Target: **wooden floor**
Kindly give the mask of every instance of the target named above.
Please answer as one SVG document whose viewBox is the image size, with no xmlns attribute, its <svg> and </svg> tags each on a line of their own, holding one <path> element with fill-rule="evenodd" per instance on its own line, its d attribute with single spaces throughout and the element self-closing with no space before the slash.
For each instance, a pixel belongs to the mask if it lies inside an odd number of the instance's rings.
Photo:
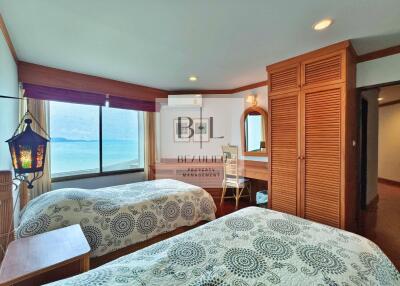
<svg viewBox="0 0 400 286">
<path fill-rule="evenodd" d="M 218 218 L 231 213 L 235 211 L 235 201 L 232 199 L 226 199 L 223 204 L 224 205 L 220 206 L 220 200 L 214 199 L 217 206 L 217 210 L 216 214 L 217 218 Z M 250 203 L 248 199 L 249 198 L 242 198 L 240 201 L 238 209 L 240 209 L 251 206 L 255 206 L 255 203 Z"/>
<path fill-rule="evenodd" d="M 376 207 L 370 208 L 365 214 L 363 219 L 364 221 L 361 235 L 366 237 L 375 242 L 392 261 L 400 271 L 400 186 L 396 186 L 383 183 L 378 183 L 378 190 L 379 200 Z"/>
<path fill-rule="evenodd" d="M 225 215 L 229 214 L 235 211 L 235 200 L 232 198 L 226 198 L 222 206 L 220 206 L 220 197 L 222 193 L 222 188 L 215 188 L 211 189 L 206 189 L 206 191 L 210 193 L 211 197 L 212 196 L 217 207 L 216 217 L 218 218 Z M 240 199 L 238 209 L 240 209 L 251 206 L 255 206 L 255 190 L 252 195 L 252 202 L 250 202 L 248 197 L 244 197 Z M 232 195 L 228 189 L 228 191 L 227 195 Z"/>
</svg>

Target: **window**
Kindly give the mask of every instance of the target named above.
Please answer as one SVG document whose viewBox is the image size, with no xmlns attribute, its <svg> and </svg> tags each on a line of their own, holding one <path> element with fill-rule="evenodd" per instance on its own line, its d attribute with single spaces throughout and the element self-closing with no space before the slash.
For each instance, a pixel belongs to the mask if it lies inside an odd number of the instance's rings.
<svg viewBox="0 0 400 286">
<path fill-rule="evenodd" d="M 144 152 L 140 152 L 141 128 L 138 128 L 140 119 L 142 112 L 120 109 L 104 108 L 102 114 L 103 129 L 102 129 L 103 171 L 113 171 L 138 168 L 141 164 L 139 154 Z"/>
<path fill-rule="evenodd" d="M 143 168 L 143 112 L 131 110 L 118 109 L 78 104 L 54 102 L 50 102 L 50 107 L 51 165 L 51 178 L 59 178 L 77 176 L 106 174 L 112 172 L 131 171 Z"/>
</svg>

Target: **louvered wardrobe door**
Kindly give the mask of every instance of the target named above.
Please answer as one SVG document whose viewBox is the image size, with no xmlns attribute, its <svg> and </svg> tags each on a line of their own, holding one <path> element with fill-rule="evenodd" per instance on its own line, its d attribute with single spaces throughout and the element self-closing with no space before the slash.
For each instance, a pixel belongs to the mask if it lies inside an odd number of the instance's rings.
<svg viewBox="0 0 400 286">
<path fill-rule="evenodd" d="M 313 87 L 323 85 L 334 84 L 339 83 L 344 81 L 346 77 L 345 74 L 346 71 L 345 66 L 345 53 L 341 51 L 320 57 L 309 60 L 302 63 L 302 78 L 301 82 L 303 87 Z"/>
<path fill-rule="evenodd" d="M 304 218 L 333 226 L 338 227 L 340 223 L 341 169 L 341 126 L 342 121 L 341 102 L 344 90 L 341 84 L 328 87 L 308 90 L 302 92 L 302 98 L 304 106 L 304 113 L 303 117 L 304 123 L 303 141 L 304 167 L 304 193 L 302 196 L 304 200 Z"/>
<path fill-rule="evenodd" d="M 295 215 L 298 214 L 298 175 L 298 125 L 299 121 L 298 112 L 299 93 L 295 92 L 287 95 L 271 96 L 269 98 L 269 149 L 270 171 L 270 198 L 271 202 L 270 207 L 275 210 L 284 212 Z"/>
<path fill-rule="evenodd" d="M 297 63 L 296 65 L 287 66 L 282 68 L 273 69 L 269 71 L 269 89 L 270 95 L 286 93 L 291 92 L 298 91 L 300 87 L 300 67 Z"/>
</svg>

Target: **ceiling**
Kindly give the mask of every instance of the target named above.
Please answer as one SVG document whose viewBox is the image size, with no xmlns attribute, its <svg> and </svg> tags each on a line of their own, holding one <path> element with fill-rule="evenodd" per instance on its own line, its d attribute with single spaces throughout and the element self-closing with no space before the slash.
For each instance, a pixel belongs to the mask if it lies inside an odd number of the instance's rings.
<svg viewBox="0 0 400 286">
<path fill-rule="evenodd" d="M 19 59 L 27 62 L 169 90 L 184 89 L 229 89 L 265 80 L 265 66 L 275 62 L 347 39 L 352 39 L 357 52 L 361 54 L 395 45 L 400 44 L 400 0 L 347 0 L 333 1 L 323 0 L 281 1 L 267 0 L 153 0 L 149 1 L 117 0 L 0 0 L 0 12 L 3 16 Z M 316 32 L 311 28 L 315 22 L 326 17 L 331 17 L 335 23 L 325 31 Z M 198 75 L 198 82 L 188 82 L 189 75 Z"/>
<path fill-rule="evenodd" d="M 380 88 L 379 97 L 383 99 L 379 102 L 379 104 L 383 104 L 388 103 L 395 101 L 399 101 L 400 99 L 400 85 L 396 85 L 392 86 L 388 86 Z"/>
</svg>

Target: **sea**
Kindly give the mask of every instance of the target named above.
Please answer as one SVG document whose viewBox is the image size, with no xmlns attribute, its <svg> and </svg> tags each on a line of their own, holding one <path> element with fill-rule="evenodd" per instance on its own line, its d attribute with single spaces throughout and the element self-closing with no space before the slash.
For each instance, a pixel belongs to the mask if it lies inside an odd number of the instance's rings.
<svg viewBox="0 0 400 286">
<path fill-rule="evenodd" d="M 64 140 L 62 141 L 52 141 L 50 145 L 51 171 L 53 177 L 88 173 L 99 172 L 100 161 L 99 150 L 99 141 L 75 141 Z M 103 171 L 111 171 L 131 169 L 139 167 L 139 145 L 137 141 L 121 140 L 107 140 L 103 142 Z"/>
</svg>

